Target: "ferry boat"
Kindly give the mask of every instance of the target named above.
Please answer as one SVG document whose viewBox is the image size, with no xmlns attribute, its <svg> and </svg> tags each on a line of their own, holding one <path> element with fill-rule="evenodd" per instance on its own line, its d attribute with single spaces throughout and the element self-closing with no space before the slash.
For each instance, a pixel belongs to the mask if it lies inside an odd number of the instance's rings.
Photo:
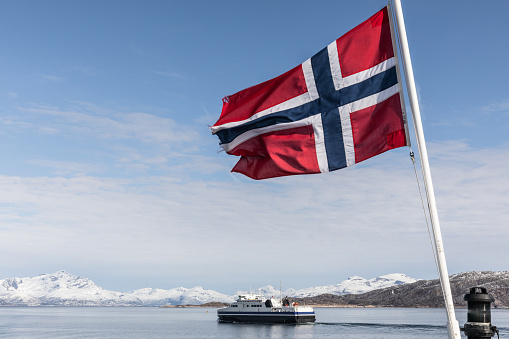
<svg viewBox="0 0 509 339">
<path fill-rule="evenodd" d="M 309 306 L 301 306 L 296 303 L 290 303 L 287 297 L 278 299 L 272 298 L 266 299 L 259 295 L 251 294 L 239 295 L 237 301 L 226 307 L 217 310 L 218 318 L 220 322 L 264 323 L 306 323 L 315 321 L 315 314 L 313 308 Z"/>
</svg>

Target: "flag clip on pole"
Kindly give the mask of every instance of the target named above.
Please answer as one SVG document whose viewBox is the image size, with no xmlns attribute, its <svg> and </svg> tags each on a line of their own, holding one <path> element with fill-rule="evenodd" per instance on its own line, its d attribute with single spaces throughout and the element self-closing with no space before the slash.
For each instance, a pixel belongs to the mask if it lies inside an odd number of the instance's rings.
<svg viewBox="0 0 509 339">
<path fill-rule="evenodd" d="M 406 80 L 407 90 L 409 98 L 419 151 L 426 191 L 431 220 L 435 248 L 437 256 L 437 264 L 439 272 L 442 289 L 444 296 L 448 320 L 447 326 L 448 330 L 448 335 L 450 339 L 459 339 L 461 338 L 459 325 L 455 315 L 450 285 L 446 263 L 443 243 L 440 228 L 431 176 L 422 125 L 415 84 L 403 16 L 401 4 L 400 0 L 393 0 L 396 20 L 397 25 Z"/>
</svg>

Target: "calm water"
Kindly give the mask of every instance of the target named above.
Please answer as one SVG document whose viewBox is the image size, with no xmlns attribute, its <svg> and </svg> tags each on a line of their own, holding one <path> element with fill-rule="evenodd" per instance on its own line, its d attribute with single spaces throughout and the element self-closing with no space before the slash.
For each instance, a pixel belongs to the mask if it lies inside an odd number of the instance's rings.
<svg viewBox="0 0 509 339">
<path fill-rule="evenodd" d="M 444 309 L 352 308 L 315 308 L 317 322 L 313 324 L 293 325 L 227 324 L 217 322 L 216 309 L 193 308 L 183 309 L 134 307 L 0 307 L 0 338 L 183 338 L 210 338 L 214 339 L 237 338 L 373 338 L 381 339 L 388 338 L 447 338 L 445 323 L 446 316 Z M 500 329 L 502 338 L 509 338 L 509 310 L 492 310 L 492 323 Z M 466 310 L 457 310 L 456 314 L 461 326 L 466 322 Z"/>
</svg>

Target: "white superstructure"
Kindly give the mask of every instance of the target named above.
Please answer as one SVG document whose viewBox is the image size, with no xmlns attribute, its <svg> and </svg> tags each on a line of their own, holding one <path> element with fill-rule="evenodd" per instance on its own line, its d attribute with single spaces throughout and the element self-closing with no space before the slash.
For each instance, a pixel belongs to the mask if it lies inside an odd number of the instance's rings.
<svg viewBox="0 0 509 339">
<path fill-rule="evenodd" d="M 219 321 L 228 322 L 250 322 L 273 323 L 302 323 L 315 321 L 315 314 L 313 308 L 309 306 L 301 306 L 296 303 L 290 303 L 287 297 L 283 299 L 271 298 L 266 299 L 259 295 L 250 294 L 239 295 L 237 301 L 233 303 L 229 306 L 218 310 L 218 315 Z"/>
</svg>

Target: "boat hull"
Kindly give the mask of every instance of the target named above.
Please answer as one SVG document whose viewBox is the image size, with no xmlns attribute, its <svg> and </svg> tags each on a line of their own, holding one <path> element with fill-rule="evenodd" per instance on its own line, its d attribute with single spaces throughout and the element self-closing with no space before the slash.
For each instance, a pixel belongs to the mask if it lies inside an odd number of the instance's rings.
<svg viewBox="0 0 509 339">
<path fill-rule="evenodd" d="M 289 314 L 279 313 L 265 313 L 261 314 L 259 313 L 253 314 L 241 313 L 231 314 L 233 313 L 223 314 L 218 314 L 218 320 L 221 322 L 225 322 L 232 323 L 234 322 L 243 323 L 304 323 L 315 322 L 315 313 L 303 314 L 298 314 L 287 312 Z"/>
</svg>

